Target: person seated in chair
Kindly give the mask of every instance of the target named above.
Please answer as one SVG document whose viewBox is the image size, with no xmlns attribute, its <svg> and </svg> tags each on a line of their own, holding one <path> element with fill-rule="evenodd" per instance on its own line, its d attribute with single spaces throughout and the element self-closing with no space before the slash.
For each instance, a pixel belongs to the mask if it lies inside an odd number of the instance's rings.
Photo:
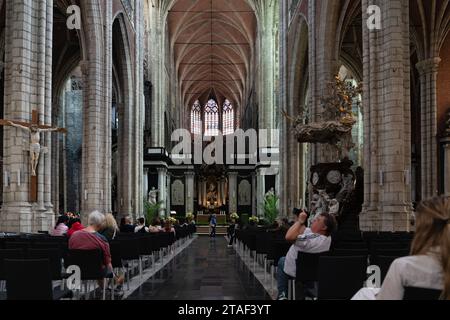
<svg viewBox="0 0 450 320">
<path fill-rule="evenodd" d="M 354 296 L 352 300 L 401 300 L 404 298 L 405 288 L 408 287 L 421 289 L 442 290 L 441 299 L 450 300 L 450 198 L 446 197 L 440 197 L 423 201 L 418 207 L 416 213 L 416 230 L 411 249 L 411 256 L 396 259 L 391 265 L 383 283 L 381 288 L 363 288 Z"/>
<path fill-rule="evenodd" d="M 124 217 L 121 219 L 120 232 L 123 233 L 133 233 L 135 232 L 135 228 L 136 226 L 132 224 L 131 219 L 131 217 L 127 216 L 128 217 Z"/>
<path fill-rule="evenodd" d="M 293 226 L 288 231 L 286 235 L 286 240 L 293 243 L 286 256 L 279 260 L 277 273 L 278 295 L 278 300 L 287 300 L 287 293 L 289 280 L 295 278 L 296 274 L 296 260 L 299 252 L 312 253 L 320 253 L 329 252 L 332 240 L 331 237 L 337 227 L 335 217 L 327 213 L 323 213 L 319 215 L 312 221 L 311 228 L 306 227 L 308 216 L 306 212 L 301 211 Z"/>
<path fill-rule="evenodd" d="M 95 250 L 100 249 L 103 253 L 103 270 L 105 277 L 113 275 L 113 269 L 111 261 L 111 256 L 109 244 L 106 238 L 98 232 L 103 229 L 105 222 L 105 216 L 98 211 L 93 211 L 88 218 L 88 227 L 83 230 L 77 232 L 72 235 L 69 240 L 69 250 Z M 124 277 L 115 277 L 116 283 L 120 285 L 123 283 Z M 98 281 L 100 287 L 103 287 L 103 280 Z"/>
<path fill-rule="evenodd" d="M 145 219 L 143 218 L 139 218 L 138 221 L 138 226 L 136 226 L 134 232 L 137 233 L 147 233 L 149 232 L 149 228 L 145 226 Z"/>
<path fill-rule="evenodd" d="M 67 235 L 69 228 L 67 225 L 69 222 L 69 218 L 65 215 L 63 215 L 59 217 L 55 226 L 54 229 L 51 229 L 49 234 L 52 236 L 59 237 Z"/>
</svg>

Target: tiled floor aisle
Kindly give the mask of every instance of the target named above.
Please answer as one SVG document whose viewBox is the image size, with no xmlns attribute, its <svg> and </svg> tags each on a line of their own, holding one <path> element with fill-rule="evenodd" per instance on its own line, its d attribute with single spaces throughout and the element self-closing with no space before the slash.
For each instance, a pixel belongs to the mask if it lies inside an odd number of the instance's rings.
<svg viewBox="0 0 450 320">
<path fill-rule="evenodd" d="M 195 240 L 193 244 L 179 255 L 164 269 L 129 296 L 129 300 L 266 300 L 271 299 L 264 289 L 236 255 L 233 249 L 227 248 L 227 244 L 223 236 L 212 240 L 208 237 L 204 236 Z"/>
</svg>

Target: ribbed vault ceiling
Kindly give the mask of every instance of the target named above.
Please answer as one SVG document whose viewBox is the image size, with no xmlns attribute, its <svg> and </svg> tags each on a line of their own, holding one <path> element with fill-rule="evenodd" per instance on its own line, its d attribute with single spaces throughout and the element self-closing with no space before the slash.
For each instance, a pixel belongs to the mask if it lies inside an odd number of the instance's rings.
<svg viewBox="0 0 450 320">
<path fill-rule="evenodd" d="M 191 106 L 197 98 L 204 104 L 209 97 L 215 97 L 221 105 L 226 98 L 239 106 L 244 100 L 249 83 L 252 61 L 254 54 L 256 30 L 257 25 L 255 13 L 245 0 L 178 0 L 169 12 L 168 23 L 171 47 L 174 54 L 174 59 L 182 102 L 187 106 Z"/>
</svg>

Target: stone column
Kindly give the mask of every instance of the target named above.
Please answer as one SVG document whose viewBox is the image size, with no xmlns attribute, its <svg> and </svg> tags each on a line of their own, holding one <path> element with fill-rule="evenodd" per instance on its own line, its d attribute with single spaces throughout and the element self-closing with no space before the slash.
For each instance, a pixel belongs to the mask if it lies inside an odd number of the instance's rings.
<svg viewBox="0 0 450 320">
<path fill-rule="evenodd" d="M 256 197 L 257 193 L 257 186 L 256 177 L 256 173 L 252 173 L 252 192 L 251 196 L 252 206 L 252 215 L 256 215 L 257 213 Z"/>
<path fill-rule="evenodd" d="M 202 187 L 203 181 L 202 179 L 198 179 L 197 184 L 198 201 L 199 206 L 202 206 L 203 204 L 203 198 L 202 189 L 203 191 Z"/>
<path fill-rule="evenodd" d="M 437 128 L 437 82 L 438 69 L 441 59 L 437 57 L 417 63 L 416 68 L 418 69 L 420 77 L 421 99 L 421 161 L 421 173 L 422 199 L 430 198 L 438 194 L 438 161 Z"/>
<path fill-rule="evenodd" d="M 259 59 L 259 67 L 258 80 L 259 88 L 258 92 L 259 96 L 259 129 L 272 129 L 276 127 L 276 96 L 277 91 L 276 84 L 278 81 L 278 50 L 277 45 L 278 41 L 277 37 L 278 31 L 279 1 L 264 1 L 259 4 L 260 16 L 258 25 L 259 33 L 258 31 Z"/>
<path fill-rule="evenodd" d="M 166 187 L 167 181 L 167 176 L 166 178 L 167 173 L 167 169 L 165 168 L 159 168 L 157 169 L 158 175 L 158 184 L 159 196 L 158 201 L 162 202 L 160 215 L 161 217 L 165 217 L 168 215 L 166 205 L 167 194 L 166 192 L 167 185 Z"/>
<path fill-rule="evenodd" d="M 148 200 L 149 189 L 148 184 L 148 176 L 149 170 L 148 168 L 144 168 L 143 173 L 143 181 L 144 199 L 147 200 Z"/>
<path fill-rule="evenodd" d="M 186 210 L 185 214 L 188 212 L 194 213 L 194 193 L 195 195 L 194 183 L 195 173 L 193 172 L 186 172 L 185 175 L 186 182 L 185 185 L 185 192 L 186 206 Z"/>
<path fill-rule="evenodd" d="M 166 175 L 166 188 L 167 192 L 166 197 L 166 206 L 168 214 L 170 214 L 171 210 L 171 177 L 170 173 Z"/>
<path fill-rule="evenodd" d="M 443 187 L 444 193 L 445 196 L 449 197 L 450 195 L 450 137 L 448 137 L 443 139 L 442 138 L 441 142 L 444 146 L 444 159 L 443 170 L 444 180 L 443 178 L 444 183 Z"/>
<path fill-rule="evenodd" d="M 38 110 L 41 124 L 51 120 L 50 108 L 51 104 L 52 32 L 48 27 L 53 18 L 53 2 L 43 0 L 18 2 L 13 0 L 7 0 L 5 5 L 6 9 L 5 34 L 5 79 L 4 118 L 19 121 L 30 122 L 32 110 Z M 8 183 L 3 183 L 3 202 L 0 220 L 0 228 L 12 232 L 31 232 L 37 229 L 46 229 L 53 224 L 52 205 L 49 198 L 51 179 L 46 179 L 45 174 L 52 175 L 49 171 L 50 156 L 41 154 L 38 172 L 39 185 L 38 194 L 39 203 L 32 208 L 29 201 L 30 163 L 30 134 L 26 131 L 10 127 L 4 127 L 4 164 L 3 169 L 7 174 L 6 178 Z M 51 146 L 48 135 L 42 135 L 41 140 L 50 150 Z M 47 213 L 51 214 L 49 221 L 45 218 Z M 36 218 L 33 223 L 33 212 Z"/>
<path fill-rule="evenodd" d="M 226 205 L 227 200 L 226 189 L 226 180 L 224 177 L 221 181 L 221 191 L 222 205 Z"/>
<path fill-rule="evenodd" d="M 111 121 L 111 105 L 108 92 L 110 74 L 112 67 L 110 34 L 106 32 L 111 21 L 104 18 L 98 7 L 98 2 L 94 0 L 85 0 L 83 8 L 84 31 L 87 36 L 85 52 L 87 59 L 82 67 L 85 78 L 83 125 L 83 134 L 84 140 L 82 152 L 82 208 L 84 223 L 91 210 L 100 210 L 107 211 L 110 203 L 110 193 L 104 188 L 110 188 L 111 164 L 110 150 L 111 146 L 111 132 L 108 128 Z M 131 206 L 129 197 L 127 201 L 123 201 L 124 205 Z"/>
<path fill-rule="evenodd" d="M 263 208 L 265 193 L 265 169 L 263 168 L 259 168 L 258 170 L 257 168 L 256 182 L 257 186 L 256 197 L 256 213 L 258 217 L 264 217 L 264 213 Z"/>
<path fill-rule="evenodd" d="M 45 12 L 42 12 L 44 18 L 46 18 L 46 25 L 42 24 L 43 29 L 41 33 L 45 38 L 45 45 L 43 46 L 45 54 L 45 67 L 43 71 L 45 74 L 45 116 L 44 123 L 48 124 L 52 124 L 52 70 L 50 66 L 52 66 L 52 50 L 51 50 L 53 43 L 53 0 L 46 1 L 45 8 Z M 45 206 L 44 218 L 38 226 L 39 230 L 47 230 L 47 228 L 51 228 L 55 219 L 55 215 L 54 206 L 52 202 L 52 152 L 52 134 L 56 133 L 47 133 L 45 139 L 46 146 L 48 147 L 48 152 L 45 156 L 45 166 L 44 173 L 45 177 L 44 188 L 44 208 Z M 44 4 L 42 8 L 44 11 Z"/>
<path fill-rule="evenodd" d="M 367 9 L 369 5 L 377 5 L 382 9 L 383 21 L 383 27 L 379 30 L 371 30 L 364 28 L 363 36 L 364 54 L 364 85 L 363 92 L 365 145 L 364 149 L 365 187 L 365 201 L 360 219 L 360 226 L 363 231 L 408 231 L 410 226 L 409 219 L 412 211 L 410 177 L 411 165 L 410 82 L 410 49 L 409 26 L 409 2 L 400 0 L 380 0 L 374 1 L 362 0 L 363 21 L 368 20 Z"/>
<path fill-rule="evenodd" d="M 230 214 L 236 212 L 237 212 L 237 181 L 238 173 L 234 172 L 230 172 L 228 175 L 229 183 L 229 212 Z"/>
</svg>

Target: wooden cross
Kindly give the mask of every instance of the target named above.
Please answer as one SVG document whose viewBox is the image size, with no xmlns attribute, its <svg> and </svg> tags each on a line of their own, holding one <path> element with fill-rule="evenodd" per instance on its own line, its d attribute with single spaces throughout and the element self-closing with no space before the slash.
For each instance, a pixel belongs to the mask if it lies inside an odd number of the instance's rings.
<svg viewBox="0 0 450 320">
<path fill-rule="evenodd" d="M 35 163 L 32 162 L 32 173 L 30 177 L 30 189 L 29 200 L 32 204 L 38 201 L 38 179 L 37 174 L 33 174 L 33 170 L 35 170 L 38 164 L 41 151 L 40 138 L 40 132 L 58 132 L 67 133 L 67 130 L 63 128 L 56 128 L 49 126 L 39 124 L 39 119 L 37 110 L 32 110 L 32 119 L 31 123 L 30 123 L 0 119 L 0 126 L 13 126 L 18 128 L 25 129 L 30 131 L 31 139 L 30 148 L 29 146 L 30 157 L 34 158 Z M 32 149 L 34 146 L 34 150 Z"/>
</svg>

